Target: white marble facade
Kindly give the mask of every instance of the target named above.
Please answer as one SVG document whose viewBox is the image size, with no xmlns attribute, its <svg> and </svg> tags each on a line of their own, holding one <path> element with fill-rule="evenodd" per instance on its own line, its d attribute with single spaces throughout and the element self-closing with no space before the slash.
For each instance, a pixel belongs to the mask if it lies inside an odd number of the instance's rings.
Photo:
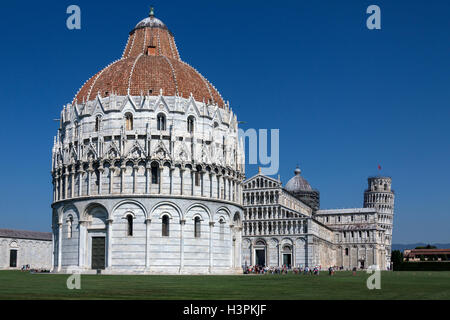
<svg viewBox="0 0 450 320">
<path fill-rule="evenodd" d="M 284 188 L 280 180 L 258 174 L 244 182 L 243 187 L 244 221 L 243 219 L 242 261 L 245 266 L 260 264 L 272 267 L 287 265 L 291 267 L 321 266 L 322 268 L 337 267 L 347 270 L 355 268 L 365 269 L 376 264 L 382 271 L 390 268 L 391 241 L 394 204 L 394 193 L 391 189 L 391 179 L 387 177 L 370 177 L 368 189 L 364 193 L 364 208 L 316 210 L 307 205 Z M 294 177 L 298 190 L 293 190 L 304 197 L 304 191 L 313 191 L 307 181 L 300 176 L 300 171 L 297 167 Z M 314 201 L 317 194 L 312 194 Z"/>
<path fill-rule="evenodd" d="M 29 265 L 30 268 L 36 269 L 51 270 L 52 252 L 52 242 L 49 233 L 32 232 L 6 229 L 0 229 L 0 270 L 9 270 L 20 269 L 25 265 Z M 17 234 L 12 237 L 11 233 Z M 32 233 L 33 237 L 28 236 Z"/>
</svg>

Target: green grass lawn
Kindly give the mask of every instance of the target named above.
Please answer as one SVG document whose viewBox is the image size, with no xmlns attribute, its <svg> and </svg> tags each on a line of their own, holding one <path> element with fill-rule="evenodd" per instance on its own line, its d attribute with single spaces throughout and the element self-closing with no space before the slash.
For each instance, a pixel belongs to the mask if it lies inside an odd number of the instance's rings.
<svg viewBox="0 0 450 320">
<path fill-rule="evenodd" d="M 296 299 L 450 299 L 450 272 L 381 272 L 381 290 L 367 290 L 366 281 L 369 275 L 364 272 L 358 272 L 356 276 L 352 276 L 351 272 L 337 272 L 332 278 L 324 271 L 318 276 L 290 275 L 251 275 L 229 276 L 192 276 L 138 275 L 134 276 L 116 275 L 81 275 L 81 290 L 69 290 L 66 286 L 67 275 L 45 274 L 33 274 L 17 271 L 0 271 L 0 299 L 146 299 L 212 299 L 216 300 L 223 299 L 229 300 L 264 299 L 285 300 Z"/>
</svg>

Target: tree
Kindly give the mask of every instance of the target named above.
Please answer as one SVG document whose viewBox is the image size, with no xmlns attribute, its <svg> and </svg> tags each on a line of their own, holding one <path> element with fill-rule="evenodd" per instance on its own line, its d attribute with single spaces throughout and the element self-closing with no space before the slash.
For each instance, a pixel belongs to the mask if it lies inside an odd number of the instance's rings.
<svg viewBox="0 0 450 320">
<path fill-rule="evenodd" d="M 429 244 L 425 246 L 419 246 L 414 249 L 436 249 L 437 247 Z"/>
<path fill-rule="evenodd" d="M 403 262 L 403 253 L 399 250 L 393 250 L 391 254 L 391 260 L 393 264 L 393 269 L 396 270 L 400 270 L 400 267 Z"/>
</svg>

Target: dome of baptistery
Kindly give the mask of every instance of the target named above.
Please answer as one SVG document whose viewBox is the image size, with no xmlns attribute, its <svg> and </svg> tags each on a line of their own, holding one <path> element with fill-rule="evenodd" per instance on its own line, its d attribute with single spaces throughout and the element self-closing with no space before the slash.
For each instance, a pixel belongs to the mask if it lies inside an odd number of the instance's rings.
<svg viewBox="0 0 450 320">
<path fill-rule="evenodd" d="M 149 16 L 138 23 L 129 35 L 122 57 L 96 73 L 82 86 L 73 99 L 61 112 L 60 127 L 55 138 L 52 152 L 54 265 L 53 272 L 65 272 L 142 273 L 241 273 L 241 225 L 242 217 L 241 184 L 245 175 L 243 147 L 238 139 L 238 124 L 237 117 L 212 84 L 195 69 L 181 60 L 173 35 L 162 21 L 155 17 L 152 9 Z"/>
</svg>

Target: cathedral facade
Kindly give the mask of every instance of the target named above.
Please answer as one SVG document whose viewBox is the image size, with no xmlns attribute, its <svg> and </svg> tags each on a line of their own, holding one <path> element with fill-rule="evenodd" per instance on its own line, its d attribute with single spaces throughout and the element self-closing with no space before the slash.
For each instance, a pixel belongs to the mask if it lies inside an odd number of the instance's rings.
<svg viewBox="0 0 450 320">
<path fill-rule="evenodd" d="M 134 273 L 207 274 L 211 273 L 230 274 L 241 272 L 241 229 L 242 223 L 241 190 L 244 177 L 244 159 L 242 147 L 238 140 L 238 124 L 236 116 L 214 86 L 194 68 L 181 60 L 173 35 L 162 21 L 151 14 L 139 23 L 129 34 L 122 57 L 98 72 L 84 83 L 71 103 L 62 108 L 59 131 L 55 138 L 52 153 L 53 203 L 53 256 L 52 263 L 54 272 L 71 272 Z"/>
<path fill-rule="evenodd" d="M 272 267 L 307 267 L 321 266 L 322 268 L 335 267 L 347 270 L 355 268 L 362 269 L 376 265 L 382 270 L 390 269 L 390 264 L 394 203 L 394 193 L 391 187 L 391 177 L 368 177 L 368 188 L 365 192 L 363 208 L 320 210 L 320 193 L 312 188 L 308 182 L 301 176 L 301 170 L 296 168 L 294 177 L 283 187 L 281 181 L 259 174 L 245 181 L 243 185 L 243 199 L 244 211 L 242 249 L 242 261 L 244 265 L 262 265 Z"/>
</svg>

